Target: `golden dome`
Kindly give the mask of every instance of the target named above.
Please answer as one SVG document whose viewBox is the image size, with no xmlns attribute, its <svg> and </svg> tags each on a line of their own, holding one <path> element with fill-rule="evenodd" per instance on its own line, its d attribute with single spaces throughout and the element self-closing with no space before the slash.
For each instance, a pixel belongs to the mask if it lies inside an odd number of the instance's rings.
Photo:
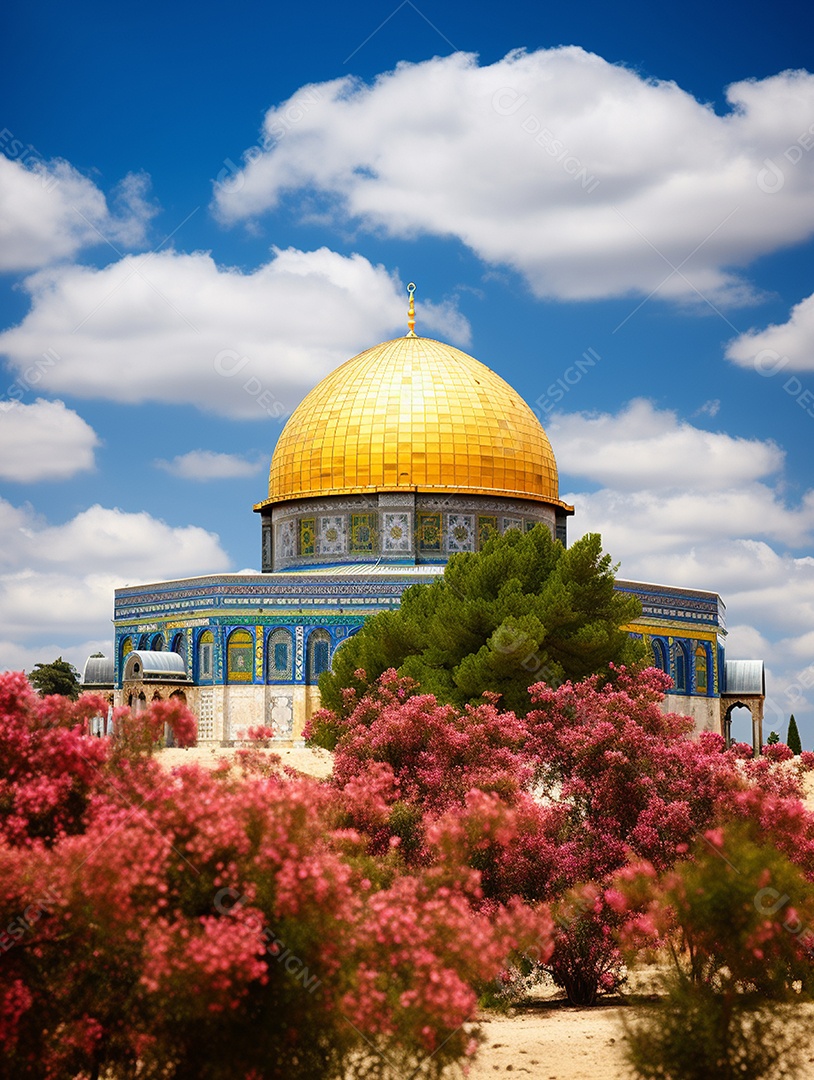
<svg viewBox="0 0 814 1080">
<path fill-rule="evenodd" d="M 452 492 L 522 497 L 560 506 L 556 461 L 545 432 L 529 406 L 503 379 L 473 357 L 449 345 L 411 334 L 370 348 L 339 366 L 306 396 L 287 421 L 275 449 L 270 467 L 268 499 L 256 508 L 296 498 L 389 491 Z"/>
</svg>

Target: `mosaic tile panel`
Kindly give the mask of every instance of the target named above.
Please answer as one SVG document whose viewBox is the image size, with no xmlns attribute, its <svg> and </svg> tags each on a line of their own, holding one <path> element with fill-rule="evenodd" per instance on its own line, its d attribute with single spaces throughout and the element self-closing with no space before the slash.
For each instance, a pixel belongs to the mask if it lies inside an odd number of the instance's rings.
<svg viewBox="0 0 814 1080">
<path fill-rule="evenodd" d="M 299 625 L 295 627 L 295 677 L 298 681 L 302 681 L 304 673 L 304 625 Z"/>
<path fill-rule="evenodd" d="M 262 531 L 262 560 L 264 569 L 272 567 L 272 536 L 271 527 L 264 524 Z"/>
<path fill-rule="evenodd" d="M 419 513 L 416 534 L 417 546 L 418 550 L 424 553 L 441 553 L 441 515 Z"/>
<path fill-rule="evenodd" d="M 277 528 L 277 551 L 279 557 L 284 559 L 296 557 L 296 522 L 293 518 L 280 523 Z"/>
<path fill-rule="evenodd" d="M 321 555 L 334 555 L 343 554 L 346 549 L 346 518 L 342 516 L 321 516 L 318 521 L 317 542 L 317 552 Z"/>
<path fill-rule="evenodd" d="M 311 555 L 315 554 L 316 535 L 316 523 L 314 518 L 302 518 L 299 522 L 299 545 L 300 555 Z"/>
<path fill-rule="evenodd" d="M 474 516 L 465 514 L 449 514 L 447 520 L 447 549 L 450 553 L 474 550 L 475 533 L 474 526 Z"/>
<path fill-rule="evenodd" d="M 263 675 L 263 626 L 255 626 L 255 677 L 257 681 L 262 681 Z"/>
<path fill-rule="evenodd" d="M 383 550 L 387 552 L 408 552 L 410 548 L 410 514 L 405 512 L 385 512 L 382 516 L 382 522 Z"/>
<path fill-rule="evenodd" d="M 520 518 L 510 517 L 502 517 L 502 529 L 503 533 L 512 528 L 522 530 L 522 521 Z"/>
<path fill-rule="evenodd" d="M 482 548 L 489 538 L 497 533 L 497 516 L 479 515 L 477 521 L 477 543 L 478 549 Z"/>
<path fill-rule="evenodd" d="M 374 552 L 374 533 L 375 514 L 351 514 L 351 540 L 350 547 L 352 553 L 361 553 Z"/>
</svg>

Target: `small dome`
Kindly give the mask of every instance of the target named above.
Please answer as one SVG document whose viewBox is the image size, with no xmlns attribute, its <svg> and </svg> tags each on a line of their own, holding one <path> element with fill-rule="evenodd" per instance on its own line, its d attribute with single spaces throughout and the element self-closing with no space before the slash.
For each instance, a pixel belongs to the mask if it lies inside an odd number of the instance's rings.
<svg viewBox="0 0 814 1080">
<path fill-rule="evenodd" d="M 452 492 L 521 497 L 560 506 L 556 461 L 544 429 L 524 400 L 496 373 L 469 355 L 453 347 L 431 339 L 409 335 L 373 347 L 340 365 L 308 394 L 290 417 L 275 448 L 270 469 L 268 499 L 256 508 L 297 498 L 387 491 Z"/>
<path fill-rule="evenodd" d="M 113 685 L 114 677 L 114 659 L 103 656 L 91 656 L 86 659 L 82 677 L 82 686 Z"/>
</svg>

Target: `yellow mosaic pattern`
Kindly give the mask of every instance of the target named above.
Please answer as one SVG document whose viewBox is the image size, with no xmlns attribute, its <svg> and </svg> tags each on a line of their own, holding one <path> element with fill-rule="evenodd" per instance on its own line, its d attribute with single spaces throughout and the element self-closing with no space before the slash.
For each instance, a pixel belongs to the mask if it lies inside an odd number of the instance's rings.
<svg viewBox="0 0 814 1080">
<path fill-rule="evenodd" d="M 455 348 L 427 338 L 409 336 L 383 343 L 347 361 L 318 384 L 292 413 L 281 435 L 271 461 L 268 500 L 258 506 L 299 497 L 396 490 L 449 491 L 520 496 L 559 505 L 557 466 L 548 438 L 529 406 L 503 379 L 477 360 Z"/>
</svg>

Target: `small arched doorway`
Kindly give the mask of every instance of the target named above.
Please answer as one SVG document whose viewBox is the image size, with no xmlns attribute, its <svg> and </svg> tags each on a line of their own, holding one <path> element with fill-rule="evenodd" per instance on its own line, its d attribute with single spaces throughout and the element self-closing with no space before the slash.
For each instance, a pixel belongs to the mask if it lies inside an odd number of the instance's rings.
<svg viewBox="0 0 814 1080">
<path fill-rule="evenodd" d="M 724 717 L 724 735 L 727 746 L 737 743 L 744 743 L 753 746 L 753 718 L 751 709 L 748 705 L 741 703 L 734 703 L 726 709 Z"/>
</svg>

